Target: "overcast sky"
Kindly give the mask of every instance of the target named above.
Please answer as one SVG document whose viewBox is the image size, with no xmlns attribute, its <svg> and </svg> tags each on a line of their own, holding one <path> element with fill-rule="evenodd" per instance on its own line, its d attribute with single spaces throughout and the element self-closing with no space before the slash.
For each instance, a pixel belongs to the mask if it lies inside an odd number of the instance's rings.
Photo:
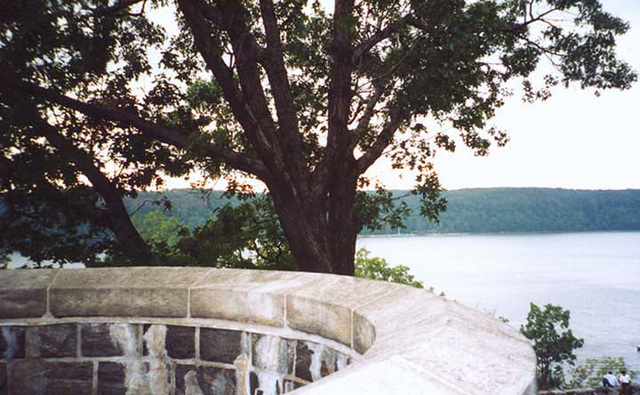
<svg viewBox="0 0 640 395">
<path fill-rule="evenodd" d="M 640 188 L 640 83 L 636 83 L 630 91 L 604 91 L 600 97 L 595 97 L 593 93 L 575 88 L 557 88 L 552 98 L 544 102 L 524 104 L 516 96 L 501 109 L 492 123 L 509 132 L 511 140 L 506 147 L 492 150 L 488 157 L 477 158 L 467 149 L 459 148 L 454 154 L 438 153 L 436 164 L 443 186 L 448 189 L 479 187 L 557 187 L 577 189 L 617 189 Z M 632 65 L 634 70 L 640 71 L 640 0 L 603 0 L 604 9 L 630 22 L 631 30 L 619 40 L 619 56 Z M 396 177 L 385 177 L 389 188 L 410 188 L 412 179 L 405 176 L 401 181 Z"/>
<path fill-rule="evenodd" d="M 640 83 L 636 83 L 632 89 L 625 91 L 605 91 L 597 98 L 592 91 L 583 91 L 576 87 L 554 89 L 554 96 L 547 101 L 530 104 L 523 103 L 517 95 L 507 102 L 490 124 L 508 132 L 511 140 L 506 147 L 493 149 L 488 157 L 475 158 L 469 149 L 461 147 L 453 154 L 444 152 L 438 153 L 435 163 L 443 186 L 447 189 L 482 187 L 553 187 L 577 189 L 617 189 L 640 188 Z M 640 0 L 602 0 L 605 9 L 631 23 L 631 30 L 619 40 L 619 56 L 633 67 L 635 71 L 640 71 Z M 413 175 L 391 172 L 388 165 L 381 161 L 370 169 L 369 175 L 375 175 L 391 189 L 410 189 L 413 184 Z M 173 180 L 167 184 L 169 188 L 188 187 L 188 182 Z M 224 181 L 209 185 L 217 189 L 224 187 Z"/>
</svg>

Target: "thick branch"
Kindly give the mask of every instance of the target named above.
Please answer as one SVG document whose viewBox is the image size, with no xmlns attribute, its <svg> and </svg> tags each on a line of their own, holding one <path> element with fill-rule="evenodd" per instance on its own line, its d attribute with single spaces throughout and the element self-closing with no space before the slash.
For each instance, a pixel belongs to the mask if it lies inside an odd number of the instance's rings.
<svg viewBox="0 0 640 395">
<path fill-rule="evenodd" d="M 387 124 L 377 137 L 376 140 L 367 152 L 357 160 L 358 173 L 361 174 L 365 172 L 382 154 L 387 147 L 391 144 L 394 135 L 406 118 L 406 117 L 403 111 L 396 109 L 390 109 L 390 118 Z"/>
<path fill-rule="evenodd" d="M 261 135 L 256 121 L 236 84 L 233 72 L 225 63 L 219 49 L 210 44 L 214 33 L 209 27 L 204 17 L 220 25 L 225 20 L 218 10 L 212 6 L 199 6 L 192 1 L 179 1 L 179 7 L 192 31 L 196 48 L 222 88 L 223 93 L 233 112 L 235 117 L 243 128 L 254 147 L 259 152 L 266 148 L 270 148 L 271 144 L 266 136 Z"/>
<path fill-rule="evenodd" d="M 355 130 L 356 139 L 354 139 L 353 145 L 357 144 L 358 139 L 361 138 L 369 127 L 370 122 L 374 114 L 375 107 L 383 95 L 384 89 L 378 85 L 375 89 L 374 93 L 370 96 L 363 114 L 358 123 Z"/>
<path fill-rule="evenodd" d="M 107 227 L 112 230 L 119 243 L 127 254 L 137 263 L 150 264 L 152 259 L 150 250 L 131 222 L 129 215 L 123 203 L 122 198 L 115 185 L 102 172 L 99 167 L 94 164 L 94 158 L 85 151 L 77 147 L 63 136 L 58 129 L 42 119 L 35 108 L 27 108 L 27 106 L 20 106 L 29 116 L 24 120 L 33 125 L 37 133 L 46 138 L 50 144 L 59 150 L 68 153 L 68 157 L 80 172 L 85 175 L 98 193 L 103 198 L 106 205 L 107 211 L 94 206 L 83 205 L 82 208 L 86 215 L 97 223 Z"/>
<path fill-rule="evenodd" d="M 155 124 L 124 110 L 91 103 L 86 103 L 60 94 L 52 90 L 40 87 L 33 84 L 17 80 L 3 72 L 0 72 L 0 83 L 6 87 L 12 88 L 70 109 L 78 111 L 86 115 L 109 121 L 120 122 L 128 126 L 134 127 L 142 131 L 145 136 L 164 143 L 183 149 L 187 148 L 189 144 L 187 137 L 171 129 Z M 227 149 L 221 149 L 212 144 L 205 144 L 203 148 L 204 154 L 214 159 L 222 160 L 230 166 L 239 170 L 255 175 L 264 180 L 268 179 L 268 174 L 262 162 L 243 154 Z"/>
<path fill-rule="evenodd" d="M 276 137 L 275 128 L 262 87 L 256 61 L 262 51 L 246 28 L 243 18 L 245 12 L 241 5 L 234 2 L 219 3 L 215 6 L 190 0 L 178 0 L 179 7 L 193 33 L 196 46 L 209 68 L 214 74 L 236 118 L 242 126 L 248 139 L 271 174 L 285 174 L 283 152 Z M 220 49 L 211 45 L 211 38 L 216 34 L 207 21 L 211 21 L 229 34 L 237 60 L 237 68 L 242 90 L 238 90 L 233 72 L 223 61 Z"/>
<path fill-rule="evenodd" d="M 345 169 L 341 167 L 354 160 L 353 153 L 350 149 L 353 139 L 348 128 L 350 107 L 353 92 L 351 88 L 352 60 L 352 36 L 353 0 L 336 0 L 335 5 L 333 23 L 333 34 L 331 48 L 331 61 L 330 80 L 328 96 L 328 129 L 327 142 L 323 159 L 314 172 L 316 193 L 325 194 L 329 192 L 330 182 L 338 175 L 344 174 Z"/>
<path fill-rule="evenodd" d="M 296 115 L 294 102 L 287 74 L 287 70 L 285 66 L 280 33 L 272 0 L 260 0 L 260 6 L 266 35 L 267 47 L 267 51 L 266 56 L 263 56 L 261 63 L 265 69 L 272 89 L 272 94 L 275 102 L 280 128 L 281 135 L 285 139 L 281 139 L 283 150 L 289 153 L 285 158 L 292 158 L 297 155 L 296 162 L 303 163 L 304 159 L 302 153 L 302 143 Z"/>
<path fill-rule="evenodd" d="M 329 122 L 327 150 L 335 150 L 348 139 L 347 130 L 349 112 L 352 94 L 351 85 L 351 75 L 352 69 L 351 60 L 353 51 L 352 44 L 351 26 L 353 14 L 353 0 L 336 0 L 333 22 L 333 35 L 331 49 L 332 60 L 331 64 L 329 92 L 328 96 Z"/>
<path fill-rule="evenodd" d="M 553 8 L 546 11 L 535 17 L 531 16 L 530 20 L 526 20 L 522 23 L 515 25 L 508 29 L 504 30 L 504 32 L 511 33 L 515 33 L 519 32 L 524 29 L 531 24 L 540 21 L 544 21 L 544 17 L 556 11 L 560 11 L 560 8 Z"/>
<path fill-rule="evenodd" d="M 404 26 L 406 25 L 411 18 L 408 14 L 393 22 L 381 30 L 379 30 L 371 36 L 362 42 L 354 49 L 352 57 L 352 62 L 355 66 L 360 62 L 361 58 L 365 54 L 379 43 L 390 37 Z"/>
</svg>

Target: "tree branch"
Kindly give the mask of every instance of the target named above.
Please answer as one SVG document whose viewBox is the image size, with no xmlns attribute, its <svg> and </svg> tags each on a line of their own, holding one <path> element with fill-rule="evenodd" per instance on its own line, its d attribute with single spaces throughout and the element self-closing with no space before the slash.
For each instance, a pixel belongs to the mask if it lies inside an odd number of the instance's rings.
<svg viewBox="0 0 640 395">
<path fill-rule="evenodd" d="M 292 165 L 297 166 L 304 161 L 302 150 L 302 143 L 291 89 L 286 70 L 280 37 L 280 33 L 275 12 L 273 0 L 260 0 L 260 7 L 266 35 L 267 49 L 267 54 L 261 58 L 261 63 L 266 70 L 275 103 L 282 137 L 281 141 L 284 152 L 290 153 L 284 159 L 297 157 Z"/>
<path fill-rule="evenodd" d="M 328 128 L 327 141 L 324 156 L 314 172 L 316 193 L 328 193 L 330 181 L 332 177 L 349 173 L 347 166 L 354 161 L 353 152 L 348 149 L 351 144 L 352 138 L 348 129 L 350 106 L 353 93 L 351 87 L 352 61 L 352 37 L 351 30 L 354 0 L 336 0 L 334 9 L 332 41 L 331 48 L 331 60 L 330 79 L 328 97 Z"/>
<path fill-rule="evenodd" d="M 178 5 L 193 33 L 197 49 L 220 84 L 224 94 L 232 109 L 236 118 L 242 126 L 251 144 L 270 173 L 288 175 L 283 156 L 283 151 L 276 136 L 275 127 L 262 86 L 256 60 L 261 56 L 262 51 L 247 27 L 243 19 L 246 12 L 242 5 L 234 1 L 218 3 L 214 6 L 203 2 L 196 2 L 192 0 L 179 0 Z M 216 34 L 206 21 L 210 21 L 228 33 L 237 61 L 236 67 L 242 91 L 237 88 L 233 72 L 224 62 L 219 49 L 211 46 L 211 39 Z"/>
<path fill-rule="evenodd" d="M 85 175 L 96 191 L 104 200 L 107 209 L 106 211 L 92 205 L 81 205 L 86 215 L 97 223 L 109 228 L 114 234 L 126 253 L 138 263 L 151 263 L 152 255 L 148 247 L 132 223 L 116 185 L 106 176 L 94 162 L 95 158 L 82 149 L 76 146 L 61 134 L 61 131 L 44 120 L 33 104 L 29 105 L 25 103 L 14 103 L 20 108 L 19 112 L 24 114 L 24 122 L 32 125 L 37 133 L 47 139 L 49 143 L 60 151 L 68 153 L 68 157 L 80 172 Z"/>
<path fill-rule="evenodd" d="M 0 72 L 0 83 L 6 87 L 15 89 L 31 95 L 38 99 L 42 99 L 82 113 L 86 115 L 109 121 L 119 122 L 138 129 L 147 137 L 182 149 L 188 148 L 189 144 L 188 138 L 174 130 L 155 124 L 129 112 L 119 109 L 91 103 L 86 103 L 60 94 L 52 90 L 40 87 L 36 85 L 18 80 L 4 72 Z M 268 179 L 268 172 L 260 160 L 231 150 L 219 148 L 212 144 L 205 144 L 203 148 L 205 155 L 214 159 L 220 159 L 234 168 L 254 175 L 264 180 Z"/>
<path fill-rule="evenodd" d="M 371 120 L 374 114 L 375 107 L 379 101 L 383 94 L 384 90 L 382 87 L 376 85 L 375 90 L 371 96 L 370 96 L 363 114 L 358 123 L 355 130 L 356 139 L 354 139 L 354 148 L 356 143 L 362 136 L 368 128 Z"/>
<path fill-rule="evenodd" d="M 516 33 L 527 27 L 529 25 L 535 22 L 544 20 L 544 17 L 556 11 L 560 11 L 560 8 L 552 8 L 535 17 L 531 14 L 529 20 L 526 20 L 522 23 L 515 25 L 508 29 L 504 30 L 504 32 L 509 33 Z M 525 17 L 526 19 L 526 14 Z"/>
<path fill-rule="evenodd" d="M 401 28 L 406 25 L 408 21 L 413 18 L 407 14 L 398 20 L 394 21 L 383 29 L 378 31 L 362 42 L 354 49 L 352 57 L 352 62 L 355 66 L 361 61 L 362 56 L 378 44 L 388 38 L 395 33 Z"/>
<path fill-rule="evenodd" d="M 357 160 L 358 173 L 362 174 L 382 155 L 384 151 L 391 143 L 394 135 L 401 125 L 406 119 L 406 115 L 401 109 L 390 109 L 390 120 L 377 137 L 375 141 L 368 151 Z"/>
</svg>

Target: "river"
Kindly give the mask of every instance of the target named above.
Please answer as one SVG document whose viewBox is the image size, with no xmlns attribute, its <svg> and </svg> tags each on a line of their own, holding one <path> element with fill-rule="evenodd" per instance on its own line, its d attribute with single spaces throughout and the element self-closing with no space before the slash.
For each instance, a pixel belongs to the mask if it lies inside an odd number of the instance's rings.
<svg viewBox="0 0 640 395">
<path fill-rule="evenodd" d="M 361 237 L 358 241 L 358 248 L 365 247 L 375 256 L 383 257 L 392 265 L 402 264 L 410 267 L 412 273 L 428 287 L 432 286 L 437 293 L 444 292 L 446 297 L 486 312 L 505 317 L 517 328 L 526 320 L 530 301 L 540 306 L 549 303 L 559 305 L 571 312 L 570 327 L 576 336 L 584 338 L 584 347 L 577 352 L 579 362 L 589 358 L 599 358 L 603 356 L 622 356 L 632 370 L 640 371 L 640 352 L 635 351 L 640 342 L 640 232 L 593 232 L 595 233 L 468 235 L 385 236 Z"/>
</svg>

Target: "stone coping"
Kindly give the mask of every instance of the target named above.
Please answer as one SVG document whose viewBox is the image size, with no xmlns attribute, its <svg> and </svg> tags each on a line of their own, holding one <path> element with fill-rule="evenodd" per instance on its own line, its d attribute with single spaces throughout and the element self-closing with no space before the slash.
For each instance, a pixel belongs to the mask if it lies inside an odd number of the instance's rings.
<svg viewBox="0 0 640 395">
<path fill-rule="evenodd" d="M 204 268 L 136 267 L 128 268 L 22 270 L 0 270 L 0 325 L 12 323 L 32 324 L 57 321 L 109 319 L 191 323 L 216 322 L 221 326 L 254 327 L 261 331 L 274 331 L 291 335 L 300 333 L 330 344 L 340 344 L 354 356 L 354 361 L 349 367 L 313 384 L 299 389 L 296 393 L 315 394 L 535 394 L 535 356 L 530 345 L 515 329 L 488 315 L 439 297 L 427 291 L 397 284 L 327 274 Z"/>
</svg>

